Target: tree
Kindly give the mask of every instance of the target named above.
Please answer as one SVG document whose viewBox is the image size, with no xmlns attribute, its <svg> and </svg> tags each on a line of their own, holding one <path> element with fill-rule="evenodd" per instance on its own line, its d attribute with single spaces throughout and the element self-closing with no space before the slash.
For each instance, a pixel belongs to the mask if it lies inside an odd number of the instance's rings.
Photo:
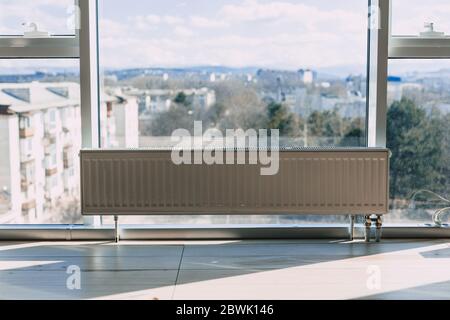
<svg viewBox="0 0 450 320">
<path fill-rule="evenodd" d="M 436 181 L 434 191 L 445 196 L 450 197 L 450 124 L 450 113 L 443 114 L 437 108 L 432 110 L 431 116 L 431 120 L 428 127 L 435 128 L 434 130 L 439 131 L 439 134 L 436 138 L 436 143 L 440 146 L 441 154 L 437 170 L 439 171 L 439 176 Z"/>
<path fill-rule="evenodd" d="M 317 111 L 313 111 L 308 118 L 307 122 L 308 126 L 308 134 L 309 136 L 320 137 L 322 136 L 322 130 L 324 121 L 324 117 L 322 112 Z"/>
<path fill-rule="evenodd" d="M 220 107 L 220 112 L 217 121 L 217 127 L 222 130 L 231 129 L 241 129 L 245 130 L 252 129 L 260 129 L 265 128 L 266 122 L 265 110 L 266 106 L 261 100 L 258 94 L 253 88 L 244 86 L 238 81 L 231 80 L 226 82 L 221 82 L 214 84 L 213 89 L 215 90 L 217 102 L 215 106 Z"/>
<path fill-rule="evenodd" d="M 341 137 L 342 135 L 342 119 L 337 110 L 330 111 L 326 110 L 328 111 L 324 111 L 324 125 L 322 131 L 323 129 L 323 136 L 332 138 Z"/>
<path fill-rule="evenodd" d="M 226 107 L 222 104 L 220 103 L 216 103 L 208 109 L 205 114 L 205 118 L 204 121 L 208 122 L 208 126 L 209 125 L 217 126 L 217 125 L 220 120 L 224 115 L 226 111 Z"/>
<path fill-rule="evenodd" d="M 270 102 L 267 107 L 267 129 L 278 129 L 280 132 L 280 136 L 284 136 L 295 137 L 298 135 L 298 130 L 299 130 L 295 116 L 288 108 L 285 104 Z"/>
<path fill-rule="evenodd" d="M 422 189 L 428 189 L 435 190 L 439 183 L 440 174 L 439 169 L 442 153 L 440 141 L 442 138 L 442 132 L 437 124 L 436 119 L 433 115 L 428 116 L 425 110 L 419 107 L 411 100 L 402 97 L 401 101 L 397 101 L 392 104 L 388 111 L 387 139 L 388 143 L 388 148 L 392 151 L 391 168 L 391 176 L 390 183 L 392 199 L 407 198 L 413 192 Z"/>
<path fill-rule="evenodd" d="M 318 111 L 312 112 L 308 118 L 308 135 L 309 139 L 314 138 L 318 139 L 313 144 L 320 145 L 333 145 L 337 144 L 342 136 L 343 126 L 343 120 L 336 109 L 332 111 L 327 110 L 322 112 Z"/>
<path fill-rule="evenodd" d="M 174 99 L 174 102 L 177 104 L 182 105 L 186 107 L 190 106 L 191 104 L 191 102 L 188 96 L 183 92 L 179 92 Z"/>
<path fill-rule="evenodd" d="M 354 128 L 345 134 L 340 143 L 339 146 L 344 147 L 357 147 L 362 145 L 361 142 L 364 136 L 364 131 L 360 128 Z"/>
<path fill-rule="evenodd" d="M 174 105 L 167 111 L 161 112 L 155 115 L 154 119 L 152 119 L 150 128 L 151 130 L 151 136 L 161 137 L 162 136 L 171 136 L 174 131 L 178 129 L 187 129 L 192 133 L 195 119 L 195 115 L 191 115 L 187 109 L 182 106 L 178 105 Z"/>
</svg>

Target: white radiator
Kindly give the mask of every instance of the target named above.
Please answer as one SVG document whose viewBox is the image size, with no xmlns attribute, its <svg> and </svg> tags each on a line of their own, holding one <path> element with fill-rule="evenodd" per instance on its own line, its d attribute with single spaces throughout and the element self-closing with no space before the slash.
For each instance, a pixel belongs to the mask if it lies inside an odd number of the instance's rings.
<svg viewBox="0 0 450 320">
<path fill-rule="evenodd" d="M 313 214 L 382 215 L 388 213 L 388 203 L 389 151 L 385 149 L 332 149 L 328 150 L 280 151 L 279 174 L 272 176 L 261 176 L 261 165 L 174 165 L 171 159 L 171 151 L 151 150 L 81 150 L 81 181 L 82 211 L 83 215 L 114 215 L 215 214 Z"/>
</svg>

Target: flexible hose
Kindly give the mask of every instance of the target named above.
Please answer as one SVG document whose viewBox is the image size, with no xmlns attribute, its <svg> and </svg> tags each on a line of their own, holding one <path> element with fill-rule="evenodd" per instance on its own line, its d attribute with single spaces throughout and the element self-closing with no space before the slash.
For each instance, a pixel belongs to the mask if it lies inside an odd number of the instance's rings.
<svg viewBox="0 0 450 320">
<path fill-rule="evenodd" d="M 415 208 L 415 202 L 416 196 L 420 194 L 421 193 L 427 193 L 446 203 L 450 203 L 450 200 L 434 192 L 429 190 L 424 189 L 414 192 L 411 198 L 411 201 L 410 208 Z M 442 221 L 442 217 L 445 212 L 450 212 L 450 207 L 445 207 L 447 208 L 440 209 L 436 211 L 433 215 L 432 219 L 436 227 L 442 227 L 443 223 Z"/>
</svg>

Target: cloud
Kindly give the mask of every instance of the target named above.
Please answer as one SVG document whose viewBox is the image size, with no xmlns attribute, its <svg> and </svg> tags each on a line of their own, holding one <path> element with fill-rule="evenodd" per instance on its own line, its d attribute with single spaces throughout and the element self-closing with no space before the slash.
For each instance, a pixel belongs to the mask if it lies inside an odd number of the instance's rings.
<svg viewBox="0 0 450 320">
<path fill-rule="evenodd" d="M 229 26 L 229 24 L 223 21 L 215 19 L 211 19 L 200 16 L 193 16 L 191 17 L 190 18 L 190 23 L 193 27 L 200 28 L 210 28 L 208 29 L 217 28 L 223 28 Z"/>
<path fill-rule="evenodd" d="M 103 52 L 109 52 L 102 60 L 106 65 L 127 67 L 132 66 L 177 66 L 200 65 L 256 66 L 292 69 L 307 67 L 317 68 L 333 66 L 352 65 L 361 66 L 361 73 L 365 72 L 367 31 L 367 5 L 359 0 L 349 0 L 355 4 L 351 10 L 342 10 L 337 5 L 333 8 L 312 4 L 308 5 L 283 1 L 264 1 L 249 0 L 236 4 L 223 4 L 210 11 L 186 8 L 182 17 L 160 14 L 154 21 L 159 21 L 158 28 L 149 32 L 145 30 L 128 30 L 129 26 L 123 26 L 128 35 L 118 32 L 118 36 L 108 38 L 110 49 Z"/>
<path fill-rule="evenodd" d="M 155 25 L 161 23 L 162 18 L 157 15 L 149 14 L 150 15 L 142 16 L 137 16 L 136 18 L 142 23 L 147 23 L 153 25 Z"/>
<path fill-rule="evenodd" d="M 110 37 L 114 38 L 121 37 L 126 37 L 130 34 L 131 30 L 130 29 L 127 25 L 114 20 L 108 19 L 101 19 L 99 22 L 99 33 L 102 39 L 104 39 Z"/>
<path fill-rule="evenodd" d="M 232 21 L 248 21 L 267 20 L 274 19 L 282 17 L 285 12 L 293 7 L 299 9 L 304 7 L 302 4 L 296 5 L 289 3 L 279 3 L 275 2 L 263 4 L 255 0 L 246 0 L 241 4 L 234 4 L 226 5 L 222 8 L 221 13 L 224 19 Z"/>
<path fill-rule="evenodd" d="M 77 59 L 50 59 L 52 60 L 44 59 L 0 59 L 0 74 L 17 74 L 21 73 L 26 74 L 34 73 L 36 71 L 42 71 L 47 69 L 45 68 L 63 68 L 70 69 L 71 71 L 79 69 L 79 63 Z"/>
<path fill-rule="evenodd" d="M 354 65 L 364 65 L 366 58 L 367 3 L 360 0 L 346 0 L 345 5 L 335 4 L 325 6 L 324 1 L 256 0 L 247 0 L 232 3 L 220 0 L 208 6 L 185 5 L 185 1 L 174 1 L 168 0 L 154 5 L 143 4 L 139 11 L 134 7 L 119 1 L 111 2 L 100 11 L 100 31 L 101 63 L 103 67 L 129 67 L 202 65 L 257 66 L 294 69 L 302 67 L 316 68 L 329 66 Z M 61 18 L 56 19 L 43 7 L 37 10 L 34 5 L 24 5 L 26 0 L 5 0 L 8 16 L 21 17 L 34 14 L 33 19 L 45 22 L 44 27 L 49 30 L 61 30 L 61 24 L 65 25 L 66 16 L 64 2 L 73 0 L 40 0 L 49 5 L 54 5 L 58 8 Z M 177 11 L 172 10 L 179 5 L 183 5 L 183 10 Z M 12 26 L 0 23 L 1 30 Z M 0 15 L 6 13 L 1 9 Z"/>
<path fill-rule="evenodd" d="M 246 0 L 239 4 L 226 5 L 221 9 L 220 16 L 226 21 L 234 23 L 256 22 L 265 23 L 292 24 L 298 26 L 302 26 L 307 30 L 311 31 L 318 30 L 333 32 L 354 32 L 360 30 L 362 24 L 367 23 L 367 8 L 361 11 L 355 10 L 329 9 L 323 6 L 308 5 L 303 3 L 295 3 L 279 1 L 267 2 L 261 2 L 257 0 Z M 356 8 L 364 8 L 359 5 Z"/>
<path fill-rule="evenodd" d="M 162 19 L 166 24 L 173 25 L 179 25 L 184 23 L 184 19 L 181 18 L 176 16 L 166 15 L 162 17 Z"/>
<path fill-rule="evenodd" d="M 184 24 L 184 19 L 175 16 L 167 15 L 160 15 L 151 14 L 147 15 L 128 16 L 128 20 L 131 24 L 135 26 L 136 29 L 146 31 L 144 30 L 153 29 L 160 27 L 165 28 L 182 25 Z"/>
<path fill-rule="evenodd" d="M 182 37 L 191 37 L 195 34 L 194 33 L 191 29 L 181 26 L 176 26 L 174 30 L 174 34 L 177 36 Z"/>
</svg>

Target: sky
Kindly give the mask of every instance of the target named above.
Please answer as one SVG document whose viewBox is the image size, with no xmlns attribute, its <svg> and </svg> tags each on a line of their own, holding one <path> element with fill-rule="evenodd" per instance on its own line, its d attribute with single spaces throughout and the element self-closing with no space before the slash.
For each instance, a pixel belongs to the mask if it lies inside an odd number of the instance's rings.
<svg viewBox="0 0 450 320">
<path fill-rule="evenodd" d="M 346 0 L 345 5 L 337 6 L 336 1 L 240 0 L 190 0 L 145 1 L 139 0 L 131 0 L 125 9 L 121 0 L 105 0 L 100 9 L 100 19 L 101 55 L 104 66 L 116 68 L 124 66 L 156 66 L 171 67 L 199 65 L 220 65 L 234 67 L 250 66 L 289 69 L 351 66 L 361 70 L 365 70 L 367 23 L 367 6 L 362 0 Z"/>
<path fill-rule="evenodd" d="M 296 70 L 302 67 L 335 72 L 364 73 L 366 68 L 367 30 L 367 0 L 167 0 L 100 0 L 99 16 L 100 32 L 100 59 L 102 68 L 167 67 L 180 67 L 206 65 L 216 65 L 234 67 L 261 67 Z M 38 22 L 40 28 L 55 34 L 65 34 L 73 32 L 67 25 L 71 14 L 68 10 L 73 0 L 0 0 L 0 34 L 15 34 L 23 32 L 22 22 Z M 450 33 L 450 0 L 393 0 L 393 31 L 397 34 L 416 34 L 422 30 L 424 22 L 436 22 L 436 28 Z M 17 68 L 19 64 L 33 66 L 31 61 L 0 61 L 0 67 Z M 60 66 L 74 64 L 73 62 L 35 61 L 35 65 L 54 64 Z M 429 67 L 437 67 L 430 63 Z"/>
</svg>

